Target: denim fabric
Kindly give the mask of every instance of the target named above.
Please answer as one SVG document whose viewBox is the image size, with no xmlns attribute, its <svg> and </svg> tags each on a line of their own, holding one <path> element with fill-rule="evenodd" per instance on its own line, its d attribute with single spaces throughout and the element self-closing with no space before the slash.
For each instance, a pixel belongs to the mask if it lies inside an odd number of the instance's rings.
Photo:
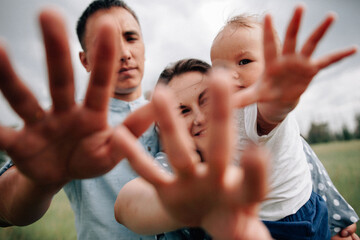
<svg viewBox="0 0 360 240">
<path fill-rule="evenodd" d="M 280 240 L 327 240 L 331 238 L 330 232 L 328 224 L 328 215 L 327 211 L 326 204 L 322 198 L 314 192 L 313 192 L 308 202 L 302 207 L 294 214 L 286 217 L 277 221 L 263 221 L 269 230 L 273 238 Z"/>
</svg>

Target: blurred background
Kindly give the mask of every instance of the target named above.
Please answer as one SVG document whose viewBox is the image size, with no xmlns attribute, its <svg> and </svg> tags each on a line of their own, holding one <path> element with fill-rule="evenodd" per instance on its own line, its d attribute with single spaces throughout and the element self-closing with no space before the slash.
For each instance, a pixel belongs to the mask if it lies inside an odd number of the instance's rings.
<svg viewBox="0 0 360 240">
<path fill-rule="evenodd" d="M 245 12 L 257 14 L 271 13 L 277 30 L 282 40 L 289 20 L 298 1 L 290 0 L 200 0 L 196 1 L 186 0 L 175 1 L 157 0 L 148 1 L 142 0 L 127 0 L 128 5 L 135 10 L 139 18 L 144 36 L 146 51 L 145 75 L 143 82 L 144 93 L 152 90 L 161 71 L 169 63 L 184 58 L 199 58 L 210 62 L 209 51 L 213 39 L 229 17 Z M 294 113 L 298 121 L 302 135 L 310 142 L 329 172 L 335 184 L 356 211 L 360 211 L 360 173 L 360 141 L 355 139 L 360 138 L 360 52 L 324 70 L 317 75 L 304 95 Z M 78 60 L 78 53 L 81 49 L 76 36 L 75 27 L 78 18 L 91 0 L 52 0 L 0 0 L 0 41 L 6 45 L 14 66 L 19 75 L 35 94 L 45 108 L 51 105 L 48 89 L 45 55 L 38 22 L 38 13 L 44 6 L 52 6 L 58 8 L 66 18 L 68 33 L 71 47 L 77 91 L 76 98 L 80 100 L 84 95 L 89 77 Z M 346 47 L 355 45 L 360 46 L 360 32 L 357 28 L 360 24 L 360 0 L 305 0 L 306 10 L 300 30 L 298 45 L 302 45 L 309 35 L 322 20 L 328 12 L 336 12 L 337 19 L 320 44 L 314 54 L 315 58 Z M 72 213 L 64 194 L 60 192 L 46 216 L 39 222 L 29 227 L 0 229 L 0 239 L 76 239 Z M 23 124 L 10 108 L 0 92 L 0 125 L 19 127 Z M 0 159 L 4 159 L 0 154 Z"/>
</svg>

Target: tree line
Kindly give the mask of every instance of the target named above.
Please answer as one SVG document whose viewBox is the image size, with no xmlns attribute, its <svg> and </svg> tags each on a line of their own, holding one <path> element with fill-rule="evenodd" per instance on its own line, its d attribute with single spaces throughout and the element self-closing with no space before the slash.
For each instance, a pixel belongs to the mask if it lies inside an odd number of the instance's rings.
<svg viewBox="0 0 360 240">
<path fill-rule="evenodd" d="M 345 124 L 340 131 L 334 133 L 330 131 L 328 124 L 329 123 L 311 123 L 311 126 L 306 139 L 310 144 L 319 143 L 324 143 L 334 141 L 346 141 L 354 139 L 360 139 L 360 114 L 359 114 L 355 116 L 356 126 L 355 131 L 351 132 Z M 0 150 L 0 167 L 6 162 L 7 158 L 5 154 L 5 153 Z"/>
<path fill-rule="evenodd" d="M 348 127 L 344 124 L 341 130 L 337 132 L 332 132 L 329 128 L 328 123 L 311 123 L 311 126 L 306 139 L 310 144 L 317 143 L 324 143 L 334 141 L 348 141 L 354 139 L 360 139 L 360 114 L 359 114 L 355 116 L 356 126 L 354 130 L 355 131 L 350 131 Z"/>
</svg>

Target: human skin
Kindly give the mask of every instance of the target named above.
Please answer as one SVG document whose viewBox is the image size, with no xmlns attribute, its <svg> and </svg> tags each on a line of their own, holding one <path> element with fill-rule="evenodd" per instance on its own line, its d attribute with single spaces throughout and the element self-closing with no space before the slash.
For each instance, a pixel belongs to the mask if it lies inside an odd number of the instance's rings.
<svg viewBox="0 0 360 240">
<path fill-rule="evenodd" d="M 252 79 L 250 78 L 248 82 L 243 82 L 238 76 L 243 72 L 235 72 L 234 76 L 238 86 L 242 90 L 234 94 L 232 101 L 239 107 L 256 102 L 257 101 L 261 118 L 257 120 L 259 127 L 258 131 L 260 135 L 267 133 L 283 120 L 290 111 L 297 105 L 299 98 L 318 71 L 356 52 L 356 48 L 351 48 L 334 53 L 315 60 L 311 58 L 312 53 L 328 28 L 334 20 L 334 16 L 329 15 L 310 36 L 299 52 L 295 51 L 297 34 L 303 10 L 301 6 L 296 9 L 288 28 L 287 33 L 283 47 L 279 54 L 270 16 L 265 16 L 264 26 L 262 30 L 264 33 L 264 40 L 258 33 L 256 43 L 261 45 L 264 55 L 263 62 L 265 69 L 258 75 L 259 79 Z M 181 219 L 184 224 L 183 226 L 188 226 L 182 217 L 186 212 L 183 207 L 179 207 L 176 203 L 186 200 L 184 196 L 191 198 L 192 195 L 185 189 L 181 188 L 184 194 L 183 197 L 173 198 L 166 196 L 166 193 L 177 191 L 172 189 L 166 188 L 168 192 L 163 191 L 163 181 L 140 168 L 137 170 L 145 179 L 154 185 L 153 193 L 157 193 L 155 201 L 161 200 L 168 212 L 177 220 Z M 221 53 L 212 55 L 213 65 L 218 58 L 221 61 L 229 61 L 230 66 L 248 67 L 256 61 L 240 61 L 231 55 L 236 53 L 235 43 L 239 42 L 239 39 L 233 39 L 230 49 L 226 56 L 222 56 L 226 51 Z M 116 214 L 122 215 L 124 212 L 121 205 L 130 201 L 135 205 L 133 200 L 139 198 L 130 196 L 127 200 L 123 201 L 124 193 L 122 190 L 118 197 Z M 175 155 L 175 164 L 181 165 L 182 170 L 188 163 L 179 163 L 180 159 L 183 159 L 178 148 Z M 125 225 L 132 224 L 129 219 L 133 216 L 131 211 L 124 214 L 130 217 L 118 216 L 119 221 L 126 221 Z M 131 160 L 133 158 L 140 162 L 142 158 L 135 151 L 128 155 Z M 167 142 L 173 142 L 164 149 L 171 148 L 172 144 L 177 147 L 182 144 L 175 144 L 173 138 L 169 138 Z M 135 225 L 140 223 L 135 218 L 133 227 L 141 231 L 142 228 Z M 199 189 L 193 190 L 190 183 L 186 186 L 194 191 L 191 193 L 201 193 Z M 174 105 L 183 106 L 186 101 L 177 99 L 179 102 Z M 261 62 L 255 68 L 257 71 L 262 69 Z M 194 98 L 195 103 L 199 99 L 195 93 Z M 258 48 L 250 48 L 258 53 Z M 220 137 L 216 143 L 221 143 L 222 139 Z M 246 56 L 245 60 L 256 55 Z M 171 187 L 181 189 L 175 184 Z M 169 223 L 169 218 L 166 218 L 165 223 Z M 253 44 L 250 37 L 248 43 Z M 206 191 L 202 194 L 209 194 Z M 228 148 L 232 144 L 225 146 Z M 134 206 L 138 213 L 138 208 Z M 155 217 L 150 219 L 160 219 Z M 170 161 L 174 163 L 169 156 Z M 137 189 L 134 186 L 132 190 Z M 166 231 L 166 228 L 161 230 Z"/>
<path fill-rule="evenodd" d="M 207 120 L 209 109 L 209 99 L 208 84 L 206 79 L 207 77 L 206 75 L 200 72 L 192 71 L 194 72 L 189 72 L 176 76 L 169 82 L 168 86 L 173 90 L 175 97 L 176 106 L 174 106 L 178 111 L 180 116 L 184 118 L 187 128 L 197 148 L 198 149 L 202 149 L 206 146 L 207 130 Z"/>
<path fill-rule="evenodd" d="M 115 216 L 118 221 L 134 231 L 143 234 L 151 234 L 159 232 L 169 231 L 188 226 L 201 226 L 215 239 L 254 239 L 254 230 L 258 239 L 271 239 L 267 229 L 257 217 L 257 206 L 266 193 L 266 172 L 268 160 L 268 152 L 253 146 L 246 150 L 242 158 L 243 162 L 242 168 L 229 164 L 233 155 L 232 143 L 234 139 L 230 99 L 230 85 L 217 81 L 211 89 L 212 94 L 218 101 L 210 106 L 208 138 L 203 164 L 200 160 L 183 118 L 179 118 L 176 108 L 176 97 L 164 89 L 157 89 L 154 94 L 152 102 L 155 113 L 155 118 L 161 128 L 160 133 L 170 162 L 174 171 L 174 175 L 169 175 L 153 164 L 153 159 L 139 150 L 136 144 L 131 144 L 136 138 L 129 138 L 126 154 L 135 170 L 145 179 L 138 178 L 130 182 L 120 191 L 115 206 Z M 148 183 L 144 179 L 154 185 L 154 187 Z"/>
<path fill-rule="evenodd" d="M 140 97 L 142 93 L 141 88 L 141 83 L 144 72 L 145 48 L 140 27 L 138 23 L 135 19 L 126 9 L 119 7 L 114 7 L 104 10 L 100 10 L 93 14 L 87 21 L 84 41 L 86 50 L 79 53 L 80 60 L 84 67 L 90 73 L 94 64 L 93 60 L 94 50 L 94 46 L 97 40 L 97 36 L 96 34 L 101 26 L 101 18 L 112 18 L 116 26 L 116 43 L 117 47 L 116 62 L 118 64 L 115 69 L 116 79 L 114 85 L 114 93 L 113 97 L 126 101 L 132 101 Z"/>
<path fill-rule="evenodd" d="M 46 212 L 55 193 L 59 191 L 65 184 L 73 179 L 81 179 L 99 176 L 111 170 L 124 156 L 120 142 L 125 140 L 126 132 L 130 130 L 136 137 L 150 125 L 152 112 L 150 108 L 144 107 L 130 116 L 123 124 L 114 128 L 107 124 L 108 101 L 114 92 L 114 82 L 119 87 L 134 88 L 136 84 L 140 84 L 143 68 L 143 57 L 140 50 L 136 63 L 138 68 L 127 73 L 127 62 L 137 55 L 127 50 L 128 45 L 136 44 L 132 38 L 127 39 L 122 28 L 133 26 L 132 30 L 140 30 L 132 15 L 117 10 L 117 14 L 124 14 L 121 19 L 133 23 L 125 26 L 114 23 L 114 18 L 107 13 L 102 16 L 96 15 L 99 21 L 92 36 L 88 35 L 88 39 L 97 39 L 92 43 L 87 43 L 87 67 L 91 72 L 89 84 L 84 101 L 80 103 L 75 103 L 74 94 L 75 90 L 70 50 L 63 18 L 55 9 L 45 9 L 40 14 L 39 18 L 44 39 L 49 77 L 49 86 L 53 104 L 50 109 L 44 110 L 30 90 L 25 86 L 17 75 L 11 63 L 4 46 L 0 46 L 0 88 L 3 94 L 13 109 L 24 121 L 24 128 L 17 130 L 0 125 L 0 149 L 6 151 L 13 161 L 15 165 L 3 174 L 0 179 L 0 190 L 3 194 L 0 203 L 0 226 L 17 225 L 27 225 L 36 221 Z M 126 94 L 125 99 L 131 99 L 138 95 L 137 90 Z M 120 44 L 119 37 L 125 41 Z M 128 58 L 121 61 L 127 53 Z M 138 123 L 143 121 L 144 125 Z"/>
</svg>

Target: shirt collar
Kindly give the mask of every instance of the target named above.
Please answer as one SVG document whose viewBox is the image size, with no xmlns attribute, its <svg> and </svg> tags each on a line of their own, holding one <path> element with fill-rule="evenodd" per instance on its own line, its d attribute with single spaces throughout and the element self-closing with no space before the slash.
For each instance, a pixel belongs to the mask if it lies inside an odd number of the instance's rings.
<svg viewBox="0 0 360 240">
<path fill-rule="evenodd" d="M 139 98 L 133 101 L 129 101 L 131 102 L 121 100 L 114 98 L 110 98 L 109 106 L 110 110 L 115 111 L 124 111 L 129 109 L 129 107 L 132 108 L 136 108 L 144 104 L 145 100 L 146 101 L 143 95 L 142 94 Z"/>
</svg>

